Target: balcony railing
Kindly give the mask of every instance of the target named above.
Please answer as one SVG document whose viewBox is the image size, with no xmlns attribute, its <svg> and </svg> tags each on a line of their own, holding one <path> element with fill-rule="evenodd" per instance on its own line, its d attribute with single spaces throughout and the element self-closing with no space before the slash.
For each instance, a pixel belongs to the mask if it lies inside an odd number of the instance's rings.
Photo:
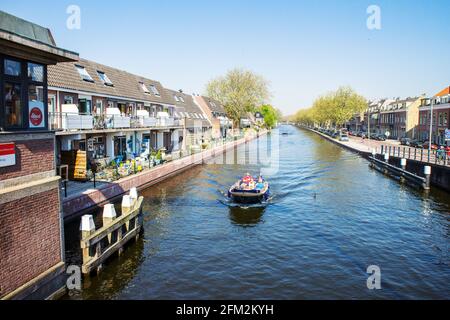
<svg viewBox="0 0 450 320">
<path fill-rule="evenodd" d="M 162 128 L 178 127 L 183 125 L 182 120 L 171 118 L 140 117 L 132 116 L 110 115 L 109 116 L 103 115 L 82 114 L 68 113 L 49 113 L 49 123 L 52 130 L 74 131 L 81 130 L 93 130 L 116 129 L 139 128 L 157 128 L 164 127 Z"/>
</svg>

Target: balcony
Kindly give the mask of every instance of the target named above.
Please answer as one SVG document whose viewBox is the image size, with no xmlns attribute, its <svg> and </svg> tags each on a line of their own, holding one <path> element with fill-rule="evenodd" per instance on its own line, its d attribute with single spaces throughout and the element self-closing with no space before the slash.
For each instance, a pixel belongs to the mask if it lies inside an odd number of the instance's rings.
<svg viewBox="0 0 450 320">
<path fill-rule="evenodd" d="M 118 115 L 114 115 L 110 116 L 107 116 L 105 121 L 106 127 L 104 128 L 109 129 L 124 129 L 131 128 L 131 117 Z"/>
<path fill-rule="evenodd" d="M 130 129 L 134 128 L 138 129 L 147 128 L 165 128 L 182 127 L 184 121 L 170 117 L 158 118 L 147 116 L 110 115 L 77 114 L 75 113 L 49 113 L 49 122 L 51 130 L 74 131 L 86 130 L 125 129 Z"/>
<path fill-rule="evenodd" d="M 49 122 L 51 130 L 56 130 L 61 129 L 65 131 L 84 130 L 90 130 L 94 129 L 94 116 L 87 114 L 65 113 L 49 113 Z"/>
</svg>

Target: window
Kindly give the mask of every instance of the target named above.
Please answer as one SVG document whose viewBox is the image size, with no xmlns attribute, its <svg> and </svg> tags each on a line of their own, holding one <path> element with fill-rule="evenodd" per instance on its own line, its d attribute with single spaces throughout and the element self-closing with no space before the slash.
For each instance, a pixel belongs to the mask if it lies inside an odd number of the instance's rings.
<svg viewBox="0 0 450 320">
<path fill-rule="evenodd" d="M 114 85 L 107 75 L 104 72 L 98 71 L 97 72 L 100 79 L 105 85 L 110 86 L 114 86 Z"/>
<path fill-rule="evenodd" d="M 21 63 L 13 60 L 5 59 L 4 62 L 4 71 L 5 75 L 14 76 L 20 76 L 21 74 Z"/>
<path fill-rule="evenodd" d="M 158 90 L 155 85 L 150 85 L 150 88 L 154 95 L 159 96 L 160 96 L 160 94 Z"/>
<path fill-rule="evenodd" d="M 44 108 L 44 102 L 43 91 L 42 87 L 38 87 L 35 85 L 28 85 L 28 104 L 30 127 L 35 128 L 41 128 L 45 127 Z"/>
<path fill-rule="evenodd" d="M 97 110 L 95 110 L 97 115 L 100 115 L 104 113 L 103 106 L 103 100 L 99 99 L 96 100 L 95 109 Z"/>
<path fill-rule="evenodd" d="M 180 101 L 184 103 L 185 102 L 184 98 L 180 96 L 180 98 L 179 96 Z"/>
<path fill-rule="evenodd" d="M 4 84 L 4 96 L 5 106 L 6 128 L 15 128 L 23 126 L 23 122 L 21 98 L 21 86 L 18 84 L 8 83 L 8 82 Z"/>
<path fill-rule="evenodd" d="M 150 92 L 147 87 L 143 82 L 140 82 L 141 89 L 145 92 L 145 93 L 150 94 Z"/>
<path fill-rule="evenodd" d="M 89 82 L 94 82 L 94 81 L 87 71 L 83 66 L 75 65 L 76 68 L 78 72 L 82 79 L 83 80 Z"/>
<path fill-rule="evenodd" d="M 180 101 L 176 95 L 172 96 L 174 97 L 175 101 L 179 102 Z"/>
<path fill-rule="evenodd" d="M 64 104 L 74 104 L 73 101 L 73 97 L 71 96 L 65 95 L 64 98 Z"/>
<path fill-rule="evenodd" d="M 28 63 L 28 77 L 31 81 L 38 82 L 43 82 L 44 80 L 44 69 L 43 65 L 32 63 Z"/>
</svg>

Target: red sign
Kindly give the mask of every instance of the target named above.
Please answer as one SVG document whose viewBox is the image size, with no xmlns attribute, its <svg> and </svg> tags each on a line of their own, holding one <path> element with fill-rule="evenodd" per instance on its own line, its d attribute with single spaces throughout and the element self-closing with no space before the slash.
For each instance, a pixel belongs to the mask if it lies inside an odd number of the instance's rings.
<svg viewBox="0 0 450 320">
<path fill-rule="evenodd" d="M 0 144 L 0 167 L 12 166 L 15 165 L 15 144 L 13 143 L 3 143 L 5 144 Z"/>
<path fill-rule="evenodd" d="M 41 125 L 43 121 L 43 114 L 41 110 L 38 108 L 36 107 L 31 109 L 29 117 L 30 118 L 30 122 L 33 126 L 37 127 L 41 126 Z"/>
</svg>

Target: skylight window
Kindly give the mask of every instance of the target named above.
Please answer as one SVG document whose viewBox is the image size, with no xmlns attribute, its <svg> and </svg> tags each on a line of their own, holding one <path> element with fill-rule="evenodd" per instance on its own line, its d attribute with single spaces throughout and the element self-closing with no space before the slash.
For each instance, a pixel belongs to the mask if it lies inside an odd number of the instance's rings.
<svg viewBox="0 0 450 320">
<path fill-rule="evenodd" d="M 184 103 L 185 102 L 184 98 L 180 96 L 180 98 L 179 96 L 180 101 Z"/>
<path fill-rule="evenodd" d="M 175 101 L 179 102 L 180 101 L 178 97 L 176 95 L 172 96 L 174 97 Z"/>
<path fill-rule="evenodd" d="M 75 65 L 76 68 L 78 72 L 82 79 L 82 80 L 90 82 L 94 82 L 93 78 L 90 75 L 85 68 L 85 67 L 79 65 Z"/>
<path fill-rule="evenodd" d="M 154 95 L 159 96 L 160 96 L 160 94 L 158 90 L 155 85 L 150 85 L 150 88 Z"/>
<path fill-rule="evenodd" d="M 142 82 L 140 82 L 140 85 L 142 89 L 145 93 L 149 94 L 151 93 L 148 89 L 146 85 Z"/>
<path fill-rule="evenodd" d="M 97 72 L 99 77 L 104 84 L 108 86 L 113 86 L 113 84 L 111 80 L 109 78 L 104 72 L 98 71 Z"/>
</svg>

